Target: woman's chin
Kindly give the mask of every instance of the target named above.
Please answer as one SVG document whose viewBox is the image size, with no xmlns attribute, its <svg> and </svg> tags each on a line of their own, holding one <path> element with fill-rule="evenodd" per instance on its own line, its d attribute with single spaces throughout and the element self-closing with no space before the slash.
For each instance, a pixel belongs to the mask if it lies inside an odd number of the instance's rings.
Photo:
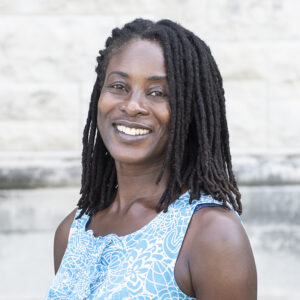
<svg viewBox="0 0 300 300">
<path fill-rule="evenodd" d="M 147 158 L 138 156 L 135 156 L 131 154 L 132 155 L 114 155 L 113 157 L 116 163 L 131 165 L 139 165 L 147 163 Z"/>
<path fill-rule="evenodd" d="M 158 162 L 161 164 L 164 159 L 164 157 L 162 154 L 159 158 L 158 156 L 154 157 L 154 156 L 148 153 L 140 153 L 133 151 L 128 152 L 130 153 L 111 153 L 111 155 L 115 161 L 116 163 L 126 165 L 147 166 L 155 164 Z"/>
</svg>

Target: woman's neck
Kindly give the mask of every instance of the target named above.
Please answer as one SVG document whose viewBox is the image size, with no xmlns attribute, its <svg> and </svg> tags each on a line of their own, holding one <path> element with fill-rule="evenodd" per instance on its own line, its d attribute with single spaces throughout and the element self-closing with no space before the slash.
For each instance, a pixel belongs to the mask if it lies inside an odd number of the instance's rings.
<svg viewBox="0 0 300 300">
<path fill-rule="evenodd" d="M 156 184 L 157 179 L 161 171 L 162 166 L 162 162 L 153 163 L 147 166 L 126 165 L 116 162 L 116 166 L 118 182 L 118 190 L 114 205 L 114 210 L 121 212 L 128 211 L 130 207 L 138 202 L 146 207 L 155 209 L 156 204 L 161 197 L 167 186 L 169 178 L 169 169 L 165 170 L 159 183 Z"/>
</svg>

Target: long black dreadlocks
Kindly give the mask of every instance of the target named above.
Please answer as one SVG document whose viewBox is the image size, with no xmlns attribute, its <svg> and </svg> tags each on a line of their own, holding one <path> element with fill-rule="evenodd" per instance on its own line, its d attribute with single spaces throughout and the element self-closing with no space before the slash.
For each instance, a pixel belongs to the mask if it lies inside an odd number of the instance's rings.
<svg viewBox="0 0 300 300">
<path fill-rule="evenodd" d="M 221 75 L 209 48 L 202 40 L 180 25 L 169 20 L 162 20 L 155 23 L 151 21 L 142 19 L 136 19 L 123 27 L 113 29 L 112 36 L 107 39 L 105 49 L 100 51 L 97 60 L 98 64 L 96 68 L 97 77 L 92 93 L 87 120 L 83 137 L 82 170 L 82 178 L 81 197 L 77 206 L 82 209 L 78 219 L 85 213 L 91 215 L 109 206 L 114 200 L 116 194 L 117 178 L 114 160 L 110 155 L 103 142 L 97 127 L 97 106 L 104 80 L 107 66 L 111 57 L 128 42 L 137 39 L 144 39 L 156 41 L 160 44 L 163 50 L 166 63 L 171 115 L 168 143 L 164 163 L 157 181 L 159 182 L 166 168 L 170 168 L 170 176 L 167 187 L 156 207 L 158 212 L 162 210 L 167 211 L 170 204 L 179 197 L 183 187 L 188 187 L 190 191 L 190 202 L 194 199 L 199 199 L 201 192 L 209 194 L 214 198 L 223 201 L 223 206 L 226 207 L 226 200 L 230 202 L 234 209 L 241 214 L 242 210 L 241 198 L 232 169 L 228 130 L 226 117 L 224 91 Z"/>
</svg>

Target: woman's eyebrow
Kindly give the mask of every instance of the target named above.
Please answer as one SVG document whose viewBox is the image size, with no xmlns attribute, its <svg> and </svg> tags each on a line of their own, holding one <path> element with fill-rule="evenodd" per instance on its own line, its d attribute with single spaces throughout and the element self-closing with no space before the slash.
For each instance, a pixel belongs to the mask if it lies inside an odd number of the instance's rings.
<svg viewBox="0 0 300 300">
<path fill-rule="evenodd" d="M 151 76 L 146 79 L 149 81 L 157 81 L 166 80 L 167 78 L 167 76 L 153 75 L 155 76 Z M 111 75 L 115 74 L 119 75 L 123 77 L 127 78 L 131 77 L 126 73 L 121 71 L 113 71 L 109 73 L 107 77 L 108 79 Z"/>
<path fill-rule="evenodd" d="M 147 80 L 152 81 L 158 81 L 165 80 L 168 78 L 165 76 L 151 76 L 147 78 Z"/>
<path fill-rule="evenodd" d="M 116 74 L 126 78 L 129 78 L 129 75 L 127 73 L 120 71 L 113 71 L 109 73 L 107 77 L 108 79 L 111 75 Z"/>
</svg>

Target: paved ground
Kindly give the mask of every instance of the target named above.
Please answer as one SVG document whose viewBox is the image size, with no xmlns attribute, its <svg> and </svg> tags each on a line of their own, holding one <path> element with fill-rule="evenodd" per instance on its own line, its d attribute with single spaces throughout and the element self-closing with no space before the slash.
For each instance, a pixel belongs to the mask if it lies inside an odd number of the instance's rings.
<svg viewBox="0 0 300 300">
<path fill-rule="evenodd" d="M 53 265 L 52 252 L 54 228 L 61 218 L 75 206 L 78 188 L 66 188 L 62 189 L 16 190 L 0 190 L 0 300 L 34 300 L 43 299 L 49 283 L 53 277 Z M 245 214 L 245 227 L 249 235 L 252 244 L 258 270 L 259 300 L 300 300 L 300 236 L 299 223 L 291 221 L 298 212 L 292 208 L 283 215 L 281 221 L 273 222 L 278 214 L 279 205 L 262 218 L 254 218 L 258 215 L 252 205 L 257 205 L 253 199 L 257 194 L 270 196 L 270 189 L 281 200 L 282 208 L 286 207 L 283 202 L 290 204 L 294 199 L 294 195 L 300 191 L 300 187 L 284 187 L 279 189 L 270 187 L 243 188 L 245 199 L 245 206 L 251 214 Z M 287 190 L 291 193 L 292 201 L 287 195 Z"/>
</svg>

